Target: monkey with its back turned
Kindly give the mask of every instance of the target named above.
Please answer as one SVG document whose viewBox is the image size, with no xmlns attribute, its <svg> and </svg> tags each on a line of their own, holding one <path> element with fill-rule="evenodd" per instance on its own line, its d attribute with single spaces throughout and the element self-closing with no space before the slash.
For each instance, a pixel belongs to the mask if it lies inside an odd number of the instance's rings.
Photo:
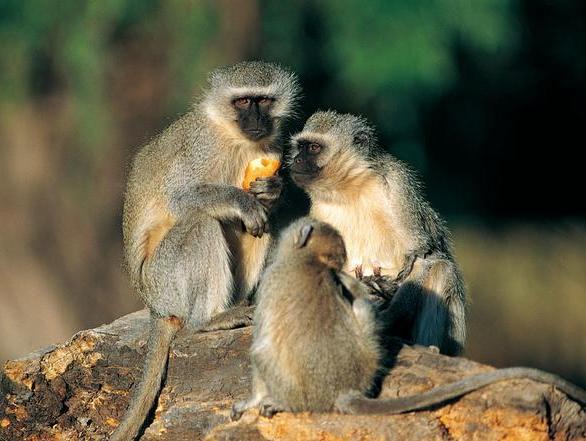
<svg viewBox="0 0 586 441">
<path fill-rule="evenodd" d="M 526 378 L 553 385 L 584 406 L 586 402 L 586 391 L 552 374 L 531 368 L 507 368 L 476 375 L 416 395 L 391 399 L 374 399 L 369 397 L 383 357 L 376 311 L 369 299 L 369 290 L 360 282 L 342 271 L 346 263 L 346 249 L 341 235 L 331 225 L 309 218 L 301 218 L 283 232 L 273 261 L 267 270 L 259 287 L 255 315 L 255 326 L 250 354 L 252 363 L 252 397 L 233 405 L 231 419 L 238 420 L 247 409 L 258 408 L 262 416 L 270 417 L 281 411 L 299 412 L 303 411 L 322 412 L 337 411 L 354 414 L 400 413 L 428 408 L 498 381 L 520 378 Z"/>
<path fill-rule="evenodd" d="M 284 120 L 292 114 L 299 90 L 295 76 L 277 65 L 260 62 L 244 62 L 214 71 L 209 78 L 209 86 L 194 108 L 139 151 L 132 163 L 124 202 L 123 231 L 126 263 L 132 284 L 150 310 L 151 327 L 142 377 L 124 418 L 112 436 L 112 440 L 130 440 L 137 436 L 159 391 L 167 362 L 170 344 L 177 331 L 183 327 L 208 330 L 230 328 L 251 322 L 250 308 L 231 308 L 247 297 L 258 282 L 270 244 L 268 218 L 271 207 L 280 194 L 282 183 L 278 176 L 260 179 L 252 183 L 248 193 L 241 186 L 247 163 L 259 157 L 279 159 L 282 153 L 280 131 Z"/>
<path fill-rule="evenodd" d="M 259 406 L 262 415 L 268 416 L 281 411 L 308 411 L 323 412 L 331 411 L 339 394 L 356 389 L 366 393 L 371 386 L 380 362 L 380 358 L 374 309 L 367 298 L 368 290 L 353 278 L 341 272 L 347 258 L 344 243 L 338 232 L 330 225 L 307 218 L 302 218 L 292 224 L 281 235 L 274 259 L 264 275 L 258 290 L 253 342 L 250 350 L 253 373 L 253 391 L 251 399 L 234 404 L 231 419 L 238 419 L 245 410 Z"/>
</svg>

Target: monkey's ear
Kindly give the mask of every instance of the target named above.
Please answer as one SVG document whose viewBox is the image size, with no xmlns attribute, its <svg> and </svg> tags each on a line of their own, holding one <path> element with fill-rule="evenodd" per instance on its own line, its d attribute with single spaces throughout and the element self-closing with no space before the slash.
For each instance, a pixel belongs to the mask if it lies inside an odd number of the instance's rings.
<svg viewBox="0 0 586 441">
<path fill-rule="evenodd" d="M 297 237 L 295 241 L 295 245 L 299 248 L 300 248 L 304 247 L 307 243 L 314 228 L 311 224 L 306 224 L 301 228 Z"/>
<path fill-rule="evenodd" d="M 369 132 L 364 130 L 359 130 L 354 134 L 353 143 L 355 144 L 362 145 L 366 145 L 369 143 L 371 136 Z"/>
</svg>

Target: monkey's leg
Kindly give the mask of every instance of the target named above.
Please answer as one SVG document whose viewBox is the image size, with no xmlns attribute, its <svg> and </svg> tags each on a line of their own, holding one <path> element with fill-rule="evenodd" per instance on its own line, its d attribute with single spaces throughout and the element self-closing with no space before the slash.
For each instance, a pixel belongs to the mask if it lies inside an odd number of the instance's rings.
<svg viewBox="0 0 586 441">
<path fill-rule="evenodd" d="M 166 366 L 170 344 L 181 324 L 197 326 L 206 321 L 213 315 L 224 311 L 230 303 L 232 282 L 228 250 L 219 222 L 204 214 L 195 213 L 188 221 L 177 222 L 161 242 L 153 256 L 142 264 L 142 277 L 141 296 L 149 308 L 154 319 L 147 347 L 147 355 L 141 381 L 132 399 L 129 409 L 119 427 L 111 438 L 117 441 L 134 439 L 139 432 L 159 393 Z"/>
<path fill-rule="evenodd" d="M 423 289 L 420 282 L 408 280 L 399 287 L 391 299 L 384 308 L 379 311 L 379 318 L 383 326 L 383 335 L 397 337 L 409 341 L 413 340 L 413 332 L 415 320 L 419 312 L 424 294 Z"/>
<path fill-rule="evenodd" d="M 252 325 L 255 307 L 256 306 L 237 306 L 215 316 L 208 322 L 197 329 L 197 331 L 203 332 L 207 332 L 219 330 L 233 329 Z"/>
<path fill-rule="evenodd" d="M 426 392 L 410 396 L 392 399 L 370 399 L 355 391 L 339 396 L 335 407 L 344 413 L 357 414 L 385 413 L 394 414 L 425 409 L 443 403 L 496 382 L 513 379 L 529 379 L 551 385 L 557 388 L 574 400 L 581 404 L 586 406 L 586 391 L 575 385 L 553 374 L 530 368 L 516 367 L 497 370 L 472 376 L 453 383 L 443 385 Z"/>
<path fill-rule="evenodd" d="M 411 273 L 413 269 L 415 262 L 419 256 L 414 252 L 409 254 L 405 257 L 405 261 L 402 268 L 397 275 L 395 279 L 395 283 L 399 284 L 404 282 Z"/>
<path fill-rule="evenodd" d="M 466 302 L 463 282 L 458 269 L 454 263 L 445 259 L 431 261 L 431 266 L 424 279 L 419 312 L 414 326 L 413 335 L 414 342 L 426 346 L 437 346 L 444 355 L 458 355 L 463 351 L 466 335 Z"/>
<path fill-rule="evenodd" d="M 236 402 L 231 409 L 230 419 L 233 421 L 238 421 L 244 412 L 252 408 L 258 407 L 263 399 L 268 395 L 268 389 L 265 382 L 260 377 L 258 371 L 253 362 L 252 373 L 252 387 L 253 391 L 252 395 L 249 399 Z"/>
</svg>

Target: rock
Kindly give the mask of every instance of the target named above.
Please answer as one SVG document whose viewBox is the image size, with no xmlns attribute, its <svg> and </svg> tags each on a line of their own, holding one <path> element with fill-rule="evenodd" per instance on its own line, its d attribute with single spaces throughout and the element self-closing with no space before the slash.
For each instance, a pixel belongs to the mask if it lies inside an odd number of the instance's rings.
<svg viewBox="0 0 586 441">
<path fill-rule="evenodd" d="M 450 440 L 463 439 L 486 440 L 571 440 L 586 439 L 586 414 L 583 408 L 552 387 L 528 380 L 501 382 L 475 392 L 436 409 L 394 416 L 350 416 L 335 414 L 280 414 L 271 419 L 260 417 L 254 412 L 247 412 L 238 423 L 230 422 L 228 416 L 232 403 L 247 396 L 250 390 L 248 350 L 251 338 L 251 327 L 234 330 L 195 334 L 183 330 L 177 337 L 172 347 L 167 378 L 153 419 L 141 440 L 321 440 Z M 78 333 L 68 342 L 33 353 L 22 359 L 6 362 L 1 374 L 0 419 L 0 440 L 105 440 L 122 418 L 130 397 L 130 390 L 140 375 L 148 330 L 148 312 L 140 311 L 123 317 L 108 325 Z M 461 358 L 451 358 L 436 354 L 424 348 L 402 346 L 397 342 L 397 362 L 385 380 L 381 396 L 391 397 L 408 395 L 493 368 Z"/>
</svg>

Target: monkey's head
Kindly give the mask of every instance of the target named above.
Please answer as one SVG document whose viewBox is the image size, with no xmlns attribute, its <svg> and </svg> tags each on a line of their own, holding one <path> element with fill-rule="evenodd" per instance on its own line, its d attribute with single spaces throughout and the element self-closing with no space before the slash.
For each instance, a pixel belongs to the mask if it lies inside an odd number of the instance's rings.
<svg viewBox="0 0 586 441">
<path fill-rule="evenodd" d="M 309 263 L 317 265 L 323 265 L 328 268 L 337 271 L 341 271 L 345 264 L 347 256 L 344 242 L 342 236 L 334 227 L 327 223 L 319 221 L 309 217 L 305 217 L 296 221 L 284 231 L 279 243 L 279 249 L 282 255 L 287 259 L 291 253 L 307 259 Z"/>
<path fill-rule="evenodd" d="M 277 133 L 282 120 L 294 112 L 299 92 L 298 80 L 294 74 L 275 64 L 260 62 L 243 62 L 234 65 L 220 68 L 213 71 L 208 78 L 209 87 L 205 93 L 203 101 L 203 107 L 206 114 L 211 120 L 225 129 L 233 136 L 243 138 L 250 141 L 259 142 L 273 138 Z"/>
<path fill-rule="evenodd" d="M 321 111 L 313 114 L 306 122 L 302 131 L 292 137 L 292 146 L 288 159 L 292 180 L 299 186 L 305 189 L 309 194 L 321 192 L 326 193 L 341 186 L 345 188 L 355 180 L 359 180 L 364 173 L 369 169 L 369 159 L 376 145 L 376 139 L 373 129 L 363 117 L 347 114 L 342 114 L 332 111 Z"/>
</svg>

